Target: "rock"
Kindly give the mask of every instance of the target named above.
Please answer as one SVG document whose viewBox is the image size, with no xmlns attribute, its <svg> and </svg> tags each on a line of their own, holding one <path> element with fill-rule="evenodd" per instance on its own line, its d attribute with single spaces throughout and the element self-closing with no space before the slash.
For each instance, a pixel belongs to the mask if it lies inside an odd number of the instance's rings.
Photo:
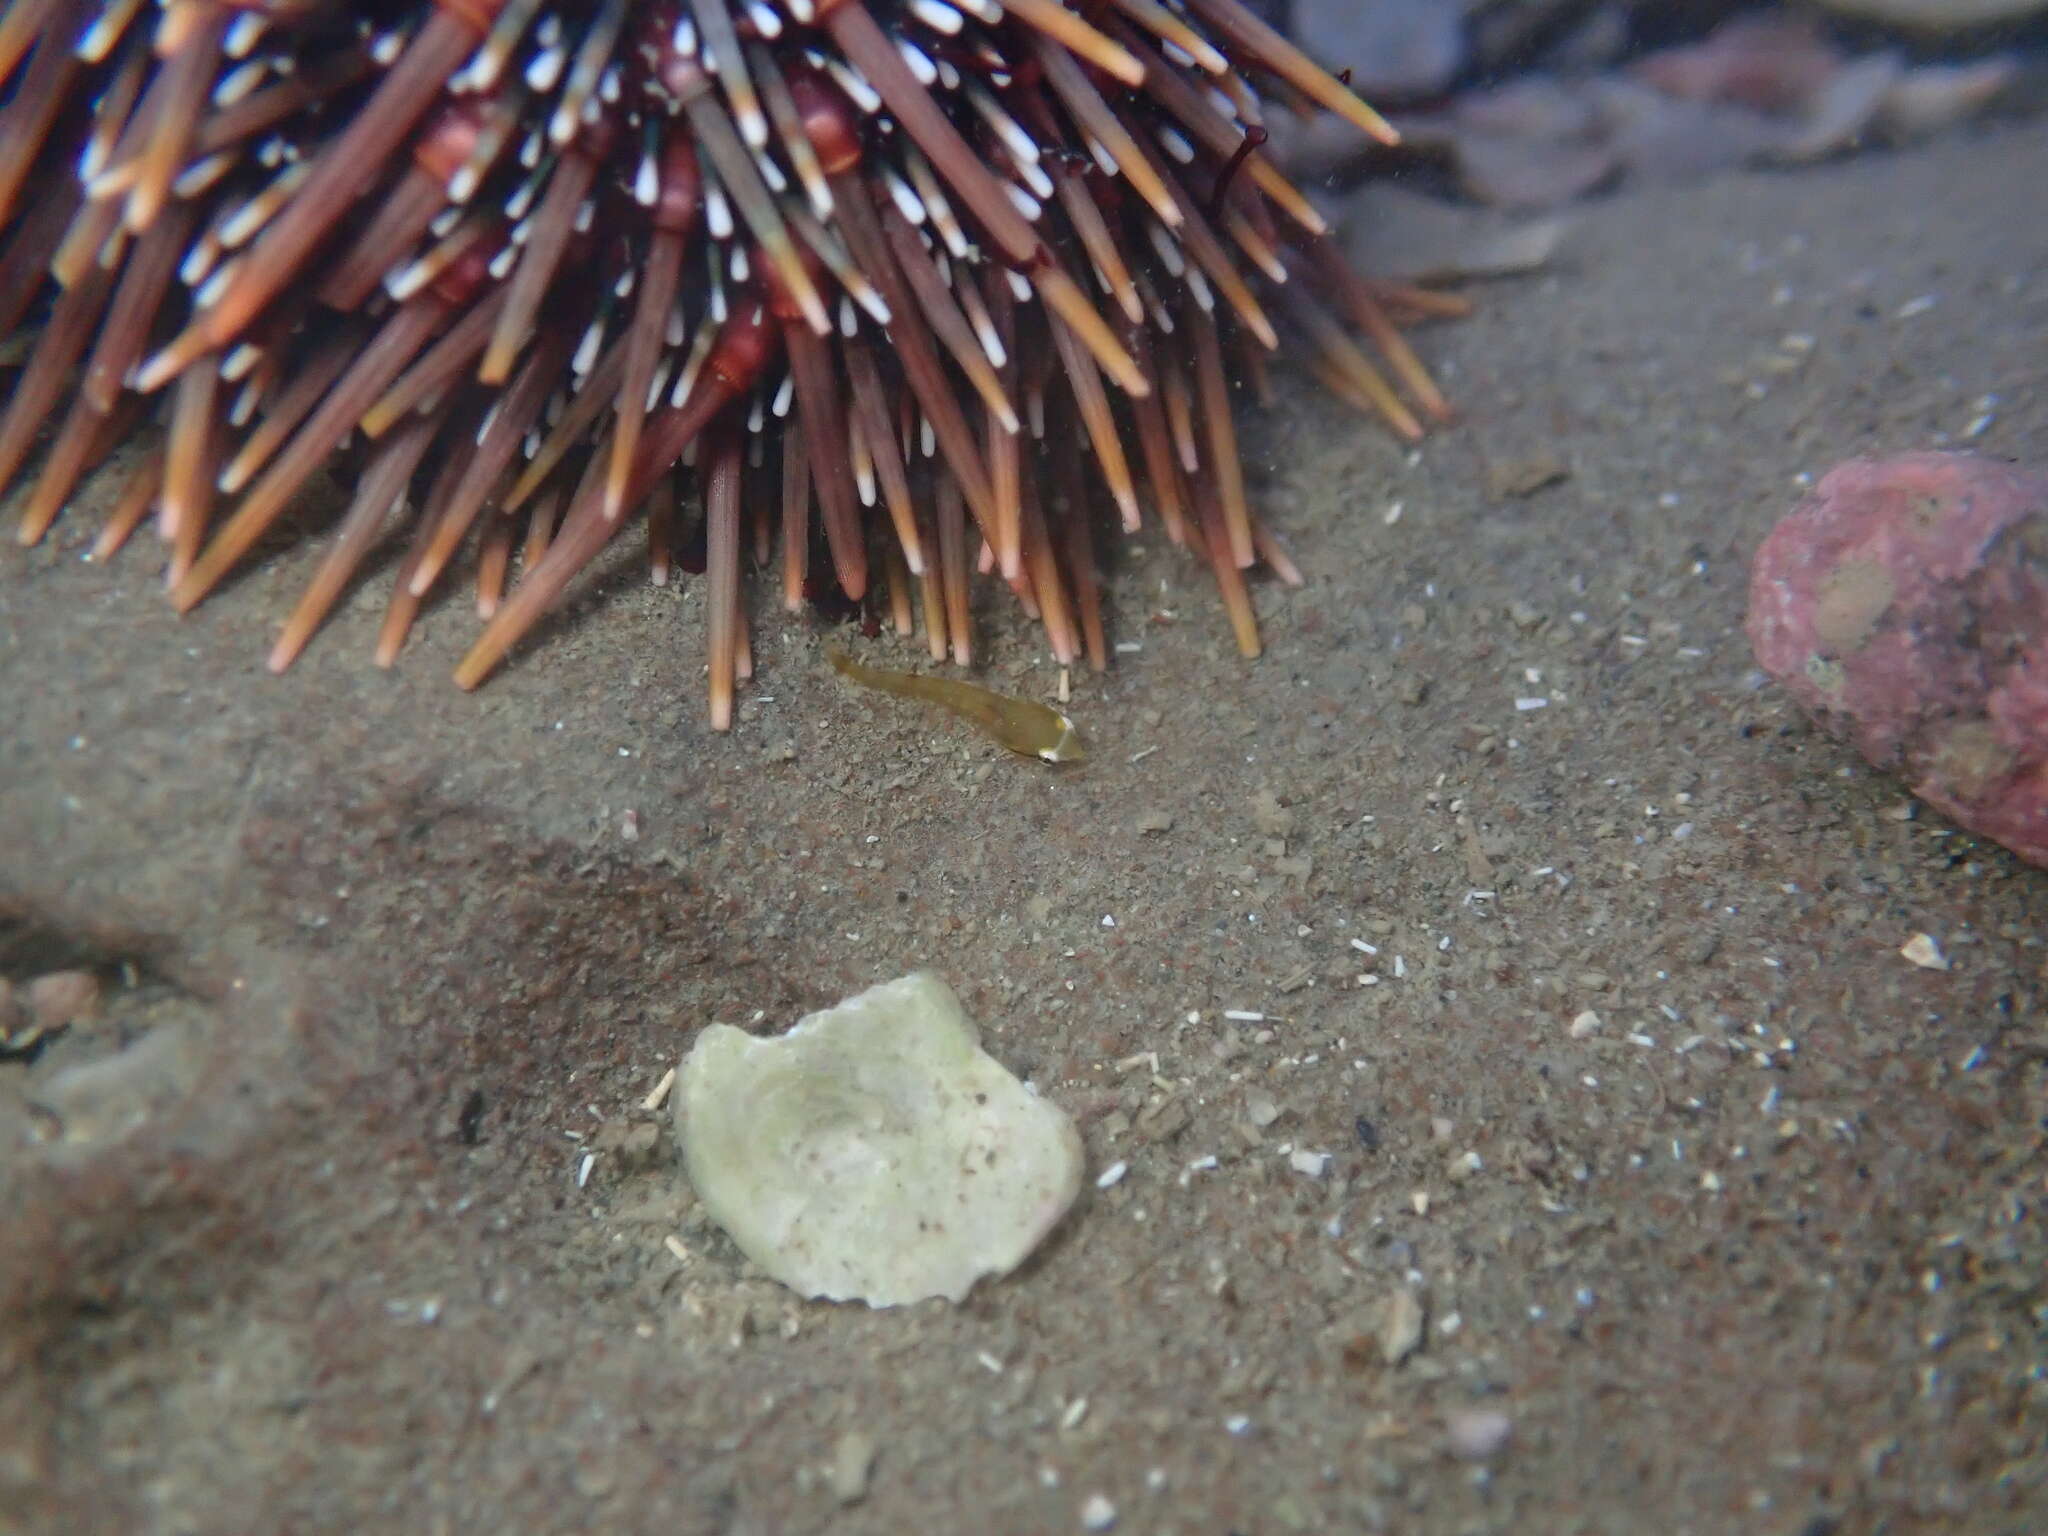
<svg viewBox="0 0 2048 1536">
<path fill-rule="evenodd" d="M 1460 130 L 1508 139 L 1554 141 L 1589 140 L 1598 132 L 1598 113 L 1576 82 L 1541 74 L 1524 74 L 1499 85 L 1461 95 L 1454 104 L 1452 118 Z"/>
<path fill-rule="evenodd" d="M 1424 1305 L 1411 1287 L 1401 1286 L 1390 1293 L 1383 1307 L 1378 1335 L 1381 1357 L 1388 1366 L 1398 1366 L 1420 1347 L 1424 1338 L 1426 1319 Z"/>
<path fill-rule="evenodd" d="M 1825 8 L 1844 15 L 1925 33 L 1952 32 L 2014 20 L 2048 10 L 2048 0 L 1819 0 Z"/>
<path fill-rule="evenodd" d="M 97 1012 L 101 984 L 89 971 L 73 970 L 45 973 L 20 988 L 0 976 L 0 1054 L 24 1053 L 51 1035 Z"/>
<path fill-rule="evenodd" d="M 1551 73 L 1516 63 L 1501 84 L 1465 91 L 1446 105 L 1395 114 L 1409 152 L 1448 162 L 1471 199 L 1498 208 L 1541 209 L 1576 200 L 1618 178 L 1684 182 L 1741 164 L 1804 162 L 1852 150 L 1876 138 L 1913 139 L 1984 111 L 1996 101 L 2025 93 L 2026 70 L 2012 56 L 1910 68 L 1903 52 L 1850 54 L 1809 17 L 1766 12 L 1735 15 L 1698 42 L 1645 54 L 1620 71 Z M 1278 149 L 1313 179 L 1353 163 L 1334 139 L 1298 133 Z"/>
<path fill-rule="evenodd" d="M 1749 107 L 1726 103 L 1694 101 L 1671 97 L 1627 78 L 1605 78 L 1587 82 L 1584 89 L 1600 110 L 1602 139 L 1630 177 L 1668 183 L 1698 180 L 1722 170 L 1776 154 L 1789 134 L 1798 131 Z"/>
<path fill-rule="evenodd" d="M 1540 490 L 1569 478 L 1569 468 L 1553 451 L 1540 450 L 1527 456 L 1490 461 L 1486 469 L 1486 487 L 1489 497 L 1495 500 L 1528 498 Z"/>
<path fill-rule="evenodd" d="M 660 1125 L 650 1121 L 612 1121 L 600 1125 L 588 1144 L 589 1150 L 606 1155 L 621 1172 L 632 1173 L 643 1171 L 656 1161 L 660 1148 Z"/>
<path fill-rule="evenodd" d="M 0 976 L 0 1052 L 25 1051 L 41 1038 L 41 1029 L 35 1026 L 26 1000 L 7 978 Z"/>
<path fill-rule="evenodd" d="M 1500 208 L 1546 208 L 1574 200 L 1609 180 L 1619 169 L 1619 160 L 1603 136 L 1596 107 L 1575 84 L 1538 75 L 1460 97 L 1450 113 L 1433 120 L 1405 120 L 1401 127 L 1418 145 L 1440 144 L 1452 152 L 1464 191 L 1480 202 Z"/>
<path fill-rule="evenodd" d="M 1290 1152 L 1290 1164 L 1295 1171 L 1313 1179 L 1321 1179 L 1327 1171 L 1331 1160 L 1330 1153 L 1298 1148 Z"/>
<path fill-rule="evenodd" d="M 2024 70 L 2013 56 L 1998 56 L 1954 65 L 1930 64 L 1906 71 L 1887 94 L 1880 111 L 1880 124 L 1895 141 L 1923 137 L 1983 112 L 2021 82 Z"/>
<path fill-rule="evenodd" d="M 1038 1097 L 979 1047 L 977 1032 L 950 988 L 936 976 L 920 973 L 878 986 L 800 1021 L 781 1038 L 759 1039 L 724 1024 L 706 1027 L 680 1070 L 673 1102 L 687 1172 L 707 1211 L 763 1271 L 804 1295 L 893 1307 L 937 1296 L 959 1301 L 980 1277 L 1010 1272 L 1055 1227 L 1079 1193 L 1083 1157 L 1079 1135 L 1066 1113 Z"/>
<path fill-rule="evenodd" d="M 1943 971 L 1950 970 L 1950 963 L 1936 940 L 1930 935 L 1923 932 L 1913 935 L 1900 949 L 1901 956 L 1913 964 L 1922 968 Z"/>
<path fill-rule="evenodd" d="M 1255 826 L 1263 835 L 1285 839 L 1294 830 L 1297 819 L 1293 811 L 1289 810 L 1270 788 L 1262 788 L 1253 797 L 1253 818 Z"/>
<path fill-rule="evenodd" d="M 1660 50 L 1639 60 L 1628 72 L 1668 95 L 1691 101 L 1739 104 L 1766 113 L 1799 112 L 1834 79 L 1844 60 L 1811 18 L 1765 13 L 1734 17 L 1700 42 Z"/>
<path fill-rule="evenodd" d="M 2001 843 L 2027 861 L 2048 867 L 2048 474 L 1970 454 L 1914 453 L 1887 460 L 1853 460 L 1833 470 L 1765 540 L 1753 565 L 1748 630 L 1757 660 L 1823 727 L 1851 744 L 1874 766 L 1902 775 L 1914 793 L 1967 829 Z"/>
<path fill-rule="evenodd" d="M 842 1504 L 855 1504 L 865 1497 L 878 1449 L 874 1437 L 859 1431 L 850 1431 L 841 1437 L 836 1446 L 828 1474 L 829 1485 L 835 1498 Z"/>
<path fill-rule="evenodd" d="M 1483 4 L 1465 6 L 1470 13 L 1468 45 L 1475 73 L 1496 77 L 1537 67 L 1599 68 L 1624 51 L 1636 33 L 1670 25 L 1674 15 L 1691 19 L 1704 9 L 1726 8 L 1726 0 L 1484 0 Z"/>
<path fill-rule="evenodd" d="M 132 1043 L 114 1051 L 66 1066 L 38 1087 L 34 1100 L 55 1115 L 62 1127 L 62 1145 L 68 1152 L 90 1152 L 120 1141 L 190 1094 L 202 1071 L 203 1040 L 197 1029 L 182 1021 L 158 1024 Z"/>
<path fill-rule="evenodd" d="M 1369 100 L 1405 99 L 1441 93 L 1458 73 L 1465 59 L 1464 6 L 1442 0 L 1378 0 L 1370 5 L 1353 0 L 1294 0 L 1290 8 L 1293 33 L 1310 52 L 1332 69 L 1350 68 L 1355 88 Z"/>
<path fill-rule="evenodd" d="M 26 989 L 28 1006 L 38 1026 L 46 1033 L 54 1032 L 89 1017 L 97 1011 L 101 993 L 100 982 L 90 971 L 68 970 L 43 974 L 31 981 Z"/>
<path fill-rule="evenodd" d="M 1505 1412 L 1487 1409 L 1467 1409 L 1450 1412 L 1445 1418 L 1446 1447 L 1455 1458 L 1467 1461 L 1483 1461 L 1492 1459 L 1504 1450 L 1512 1436 L 1513 1422 Z"/>
<path fill-rule="evenodd" d="M 1903 83 L 1906 73 L 1904 62 L 1892 53 L 1878 53 L 1861 58 L 1840 70 L 1809 102 L 1803 126 L 1779 147 L 1778 158 L 1793 162 L 1817 160 L 1854 146 L 1884 111 L 1886 102 Z"/>
<path fill-rule="evenodd" d="M 2018 61 L 2008 56 L 1910 68 L 1901 53 L 1885 51 L 1851 57 L 1826 37 L 1810 18 L 1765 14 L 1734 17 L 1700 43 L 1655 52 L 1633 65 L 1630 74 L 1668 96 L 1719 110 L 1726 119 L 1713 136 L 1723 154 L 1733 151 L 1740 159 L 1813 160 L 1856 148 L 1876 134 L 1895 141 L 1921 137 L 1984 111 L 2019 79 Z M 1749 125 L 1725 114 L 1732 107 L 1763 115 Z M 1681 160 L 1700 156 L 1699 148 L 1680 148 Z M 1637 156 L 1624 154 L 1633 168 L 1648 169 Z"/>
</svg>

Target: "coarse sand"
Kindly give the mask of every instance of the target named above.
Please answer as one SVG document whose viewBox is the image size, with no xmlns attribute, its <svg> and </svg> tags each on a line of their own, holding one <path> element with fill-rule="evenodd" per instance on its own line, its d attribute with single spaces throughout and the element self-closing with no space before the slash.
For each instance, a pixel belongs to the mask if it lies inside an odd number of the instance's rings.
<svg viewBox="0 0 2048 1536">
<path fill-rule="evenodd" d="M 0 1521 L 5 1531 L 1294 1532 L 2019 1532 L 2048 1524 L 2047 1294 L 2048 876 L 1955 832 L 1808 726 L 1754 671 L 1741 631 L 1748 554 L 1809 478 L 1847 455 L 1960 443 L 2041 463 L 2048 450 L 2048 130 L 2038 122 L 1800 172 L 1737 175 L 1588 205 L 1547 271 L 1475 290 L 1476 317 L 1420 335 L 1463 420 L 1410 454 L 1282 368 L 1279 406 L 1245 425 L 1253 488 L 1308 573 L 1306 590 L 1256 589 L 1268 654 L 1240 662 L 1205 573 L 1152 532 L 1110 560 L 1116 666 L 1072 681 L 1092 759 L 1074 772 L 1014 759 L 954 721 L 841 684 L 823 663 L 824 623 L 758 622 L 759 671 L 729 737 L 705 728 L 700 587 L 650 589 L 632 548 L 475 696 L 447 681 L 473 623 L 464 600 L 434 610 L 393 674 L 368 664 L 389 568 L 364 585 L 285 677 L 261 670 L 271 633 L 316 556 L 301 542 L 179 621 L 141 540 L 104 571 L 81 562 L 96 508 L 76 507 L 41 548 L 0 553 L 0 973 L 94 965 L 109 982 L 101 1014 L 0 1069 Z M 773 1030 L 870 983 L 929 966 L 951 979 L 1001 1060 L 1080 1119 L 1090 1162 L 1083 1202 L 1035 1259 L 963 1303 L 888 1312 L 801 1303 L 749 1268 L 695 1207 L 651 1091 L 706 1020 Z M 1050 697 L 1057 673 L 1001 603 L 982 627 L 994 686 Z M 913 665 L 922 648 L 850 638 L 865 657 Z M 1926 933 L 1948 969 L 1900 955 Z"/>
</svg>

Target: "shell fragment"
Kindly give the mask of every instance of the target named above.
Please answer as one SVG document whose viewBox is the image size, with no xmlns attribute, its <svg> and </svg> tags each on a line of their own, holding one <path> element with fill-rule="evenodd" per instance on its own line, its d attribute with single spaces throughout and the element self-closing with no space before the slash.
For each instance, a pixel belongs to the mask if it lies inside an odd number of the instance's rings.
<svg viewBox="0 0 2048 1536">
<path fill-rule="evenodd" d="M 1080 1138 L 1067 1114 L 1034 1093 L 981 1049 L 975 1027 L 943 979 L 919 973 L 869 989 L 831 1009 L 806 1016 L 781 1038 L 757 1038 L 729 1025 L 707 1026 L 681 1068 L 673 1103 L 686 1170 L 708 1212 L 763 1271 L 806 1296 L 892 1307 L 940 1295 L 959 1302 L 980 1277 L 1010 1272 L 1054 1229 L 1077 1195 L 1084 1165 Z"/>
</svg>

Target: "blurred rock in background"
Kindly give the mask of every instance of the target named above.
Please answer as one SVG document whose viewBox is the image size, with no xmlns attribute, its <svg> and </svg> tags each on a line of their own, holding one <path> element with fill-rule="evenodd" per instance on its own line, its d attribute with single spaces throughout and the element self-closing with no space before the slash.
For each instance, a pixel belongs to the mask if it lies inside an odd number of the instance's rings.
<svg viewBox="0 0 2048 1536">
<path fill-rule="evenodd" d="M 2039 108 L 2048 76 L 2048 0 L 1818 0 L 1798 6 L 1712 0 L 1286 0 L 1281 18 L 1307 50 L 1351 77 L 1401 127 L 1406 144 L 1392 152 L 1363 147 L 1342 124 L 1279 117 L 1273 125 L 1277 155 L 1304 183 L 1335 187 L 1387 169 L 1418 173 L 1418 184 L 1502 208 L 1549 209 L 1629 179 L 1683 180 L 1744 164 L 1802 162 L 1932 134 L 1993 109 Z"/>
<path fill-rule="evenodd" d="M 1848 16 L 1930 33 L 1952 33 L 2010 22 L 2041 14 L 2045 8 L 2041 0 L 1820 0 L 1823 8 Z"/>
</svg>

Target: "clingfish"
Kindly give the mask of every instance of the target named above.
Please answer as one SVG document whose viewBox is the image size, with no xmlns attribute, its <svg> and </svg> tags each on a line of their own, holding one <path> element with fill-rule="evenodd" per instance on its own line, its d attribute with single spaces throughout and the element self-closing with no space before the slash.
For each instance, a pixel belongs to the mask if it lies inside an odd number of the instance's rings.
<svg viewBox="0 0 2048 1536">
<path fill-rule="evenodd" d="M 862 686 L 935 704 L 968 720 L 1009 751 L 1057 764 L 1085 761 L 1086 748 L 1076 727 L 1063 713 L 1036 701 L 1008 696 L 958 680 L 869 667 L 855 661 L 835 647 L 826 654 L 837 672 Z"/>
</svg>

